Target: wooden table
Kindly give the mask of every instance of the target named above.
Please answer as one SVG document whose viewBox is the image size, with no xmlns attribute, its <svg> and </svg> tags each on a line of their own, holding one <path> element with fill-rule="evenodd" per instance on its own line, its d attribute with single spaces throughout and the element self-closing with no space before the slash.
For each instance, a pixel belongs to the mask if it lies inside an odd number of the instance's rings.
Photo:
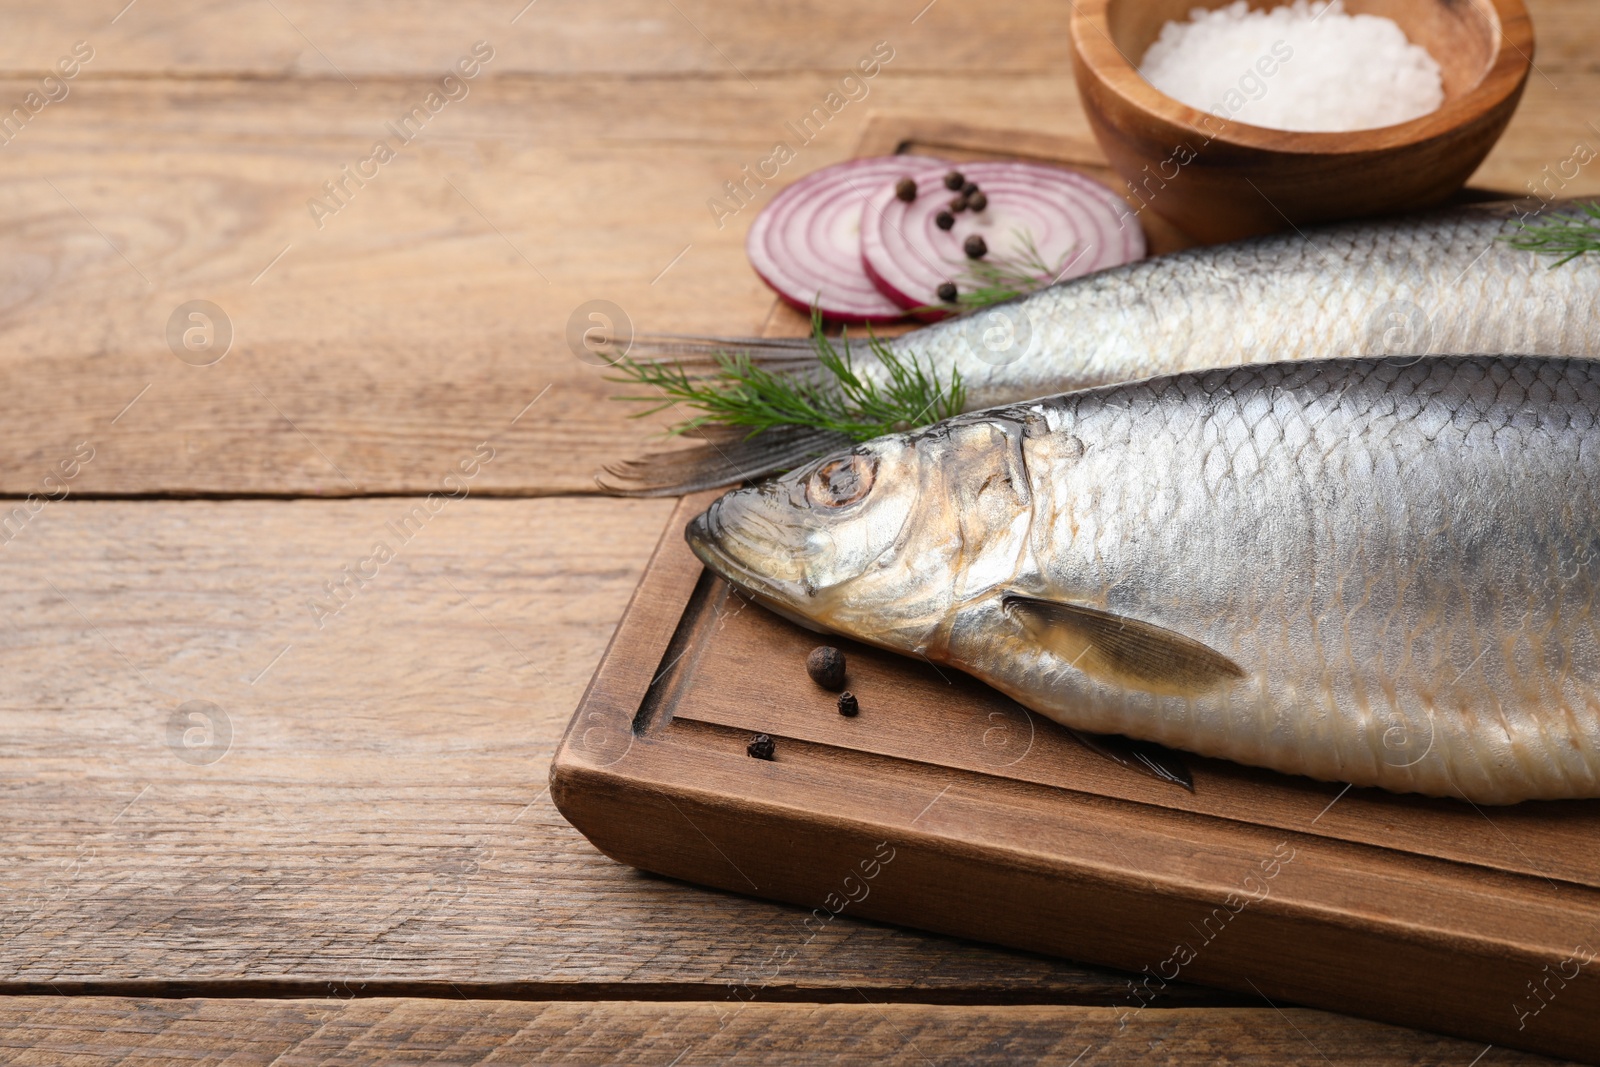
<svg viewBox="0 0 1600 1067">
<path fill-rule="evenodd" d="M 5 6 L 0 104 L 25 108 L 0 150 L 0 357 L 3 361 L 0 744 L 0 1062 L 370 1063 L 387 1062 L 1144 1062 L 1533 1063 L 1533 1056 L 1192 988 L 1118 1029 L 1122 975 L 842 918 L 746 1001 L 754 970 L 799 934 L 799 911 L 648 877 L 603 859 L 553 811 L 544 788 L 548 759 L 671 507 L 590 496 L 597 463 L 637 449 L 659 424 L 629 422 L 610 385 L 564 343 L 569 314 L 588 299 L 615 301 L 641 330 L 750 332 L 771 300 L 742 258 L 751 207 L 718 222 L 707 205 L 882 40 L 894 56 L 783 173 L 784 180 L 845 157 L 869 110 L 1083 134 L 1066 53 L 1067 3 L 713 4 L 700 0 L 462 0 L 449 4 L 71 0 Z M 1533 0 L 1541 52 L 1521 113 L 1477 181 L 1516 189 L 1600 140 L 1600 31 L 1589 0 Z M 1568 190 L 1600 194 L 1600 168 L 1590 164 Z M 410 114 L 423 129 L 404 141 L 386 125 Z"/>
</svg>

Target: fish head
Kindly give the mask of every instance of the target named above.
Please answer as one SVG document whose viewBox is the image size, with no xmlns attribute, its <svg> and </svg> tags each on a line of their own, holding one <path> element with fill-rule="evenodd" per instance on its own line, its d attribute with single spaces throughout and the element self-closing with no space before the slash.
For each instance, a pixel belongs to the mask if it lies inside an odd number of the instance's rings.
<svg viewBox="0 0 1600 1067">
<path fill-rule="evenodd" d="M 685 538 L 704 564 L 761 604 L 800 625 L 900 651 L 926 654 L 951 615 L 990 571 L 1012 575 L 1027 525 L 1027 492 L 1018 428 L 1001 420 L 964 417 L 919 432 L 887 436 L 829 456 L 764 483 L 727 493 L 689 524 Z"/>
</svg>

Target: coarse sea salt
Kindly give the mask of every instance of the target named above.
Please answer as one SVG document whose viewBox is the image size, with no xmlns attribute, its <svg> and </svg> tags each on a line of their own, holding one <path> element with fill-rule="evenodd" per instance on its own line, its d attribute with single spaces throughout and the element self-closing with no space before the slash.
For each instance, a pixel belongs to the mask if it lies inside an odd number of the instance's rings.
<svg viewBox="0 0 1600 1067">
<path fill-rule="evenodd" d="M 1437 110 L 1444 100 L 1439 63 L 1423 48 L 1410 42 L 1395 21 L 1379 16 L 1346 14 L 1342 0 L 1313 4 L 1305 0 L 1267 10 L 1250 10 L 1245 0 L 1215 10 L 1193 9 L 1187 23 L 1168 22 L 1143 58 L 1139 73 L 1161 92 L 1197 109 L 1212 112 L 1227 120 L 1284 130 L 1334 132 L 1374 128 L 1402 123 Z"/>
</svg>

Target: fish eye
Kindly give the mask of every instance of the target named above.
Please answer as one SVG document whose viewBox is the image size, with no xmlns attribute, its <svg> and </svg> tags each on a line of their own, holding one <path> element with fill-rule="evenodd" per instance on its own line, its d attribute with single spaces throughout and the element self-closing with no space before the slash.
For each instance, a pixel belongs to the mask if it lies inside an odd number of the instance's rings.
<svg viewBox="0 0 1600 1067">
<path fill-rule="evenodd" d="M 827 462 L 814 471 L 807 483 L 806 494 L 809 504 L 819 507 L 838 508 L 853 504 L 864 498 L 872 488 L 876 464 L 875 459 L 868 455 L 854 453 L 848 456 Z"/>
</svg>

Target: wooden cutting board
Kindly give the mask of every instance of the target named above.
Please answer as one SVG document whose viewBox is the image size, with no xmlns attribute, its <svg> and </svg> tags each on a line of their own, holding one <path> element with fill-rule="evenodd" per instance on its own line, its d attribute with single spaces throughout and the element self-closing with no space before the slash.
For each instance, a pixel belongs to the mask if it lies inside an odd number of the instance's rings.
<svg viewBox="0 0 1600 1067">
<path fill-rule="evenodd" d="M 1065 731 L 962 675 L 841 640 L 861 714 L 846 719 L 804 672 L 805 656 L 821 639 L 751 604 L 703 569 L 682 540 L 683 526 L 716 494 L 681 501 L 553 760 L 550 789 L 560 811 L 607 856 L 648 871 L 813 908 L 806 928 L 820 933 L 838 913 L 873 918 L 1126 969 L 1131 975 L 1122 1007 L 1131 1019 L 1170 982 L 1195 982 L 1576 1059 L 1600 1058 L 1600 802 L 1532 803 L 1501 809 L 1352 789 L 1191 757 L 1194 793 L 1129 771 L 1086 749 Z M 1095 145 L 1086 141 L 882 119 L 869 124 L 859 155 L 911 152 L 953 158 L 1016 156 L 1073 164 L 1116 186 Z M 1166 252 L 1192 243 L 1167 223 L 1145 216 L 1153 249 Z M 777 304 L 765 327 L 769 334 L 806 332 L 805 318 Z M 757 732 L 774 738 L 775 760 L 753 759 L 745 750 Z M 780 975 L 787 949 L 776 950 L 766 972 Z M 1397 738 L 1422 753 L 1427 739 Z"/>
</svg>

